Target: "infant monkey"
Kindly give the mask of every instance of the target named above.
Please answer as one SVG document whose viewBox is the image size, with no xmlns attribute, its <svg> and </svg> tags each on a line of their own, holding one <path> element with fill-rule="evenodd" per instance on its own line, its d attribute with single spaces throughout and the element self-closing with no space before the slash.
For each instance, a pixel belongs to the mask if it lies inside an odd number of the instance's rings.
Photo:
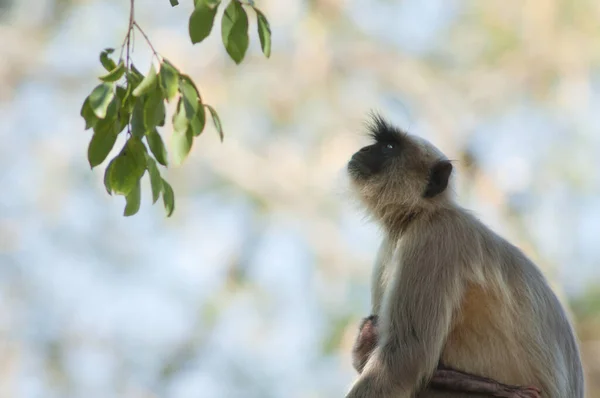
<svg viewBox="0 0 600 398">
<path fill-rule="evenodd" d="M 475 393 L 489 395 L 490 397 L 507 398 L 541 398 L 540 390 L 534 387 L 529 387 L 506 385 L 492 379 L 474 375 L 456 370 L 445 366 L 440 363 L 429 382 L 429 387 L 437 389 L 451 391 L 458 391 L 468 393 Z M 352 353 L 353 355 L 353 365 L 357 372 L 361 373 L 370 355 L 377 345 L 378 337 L 377 322 L 378 318 L 375 314 L 363 319 Z"/>
</svg>

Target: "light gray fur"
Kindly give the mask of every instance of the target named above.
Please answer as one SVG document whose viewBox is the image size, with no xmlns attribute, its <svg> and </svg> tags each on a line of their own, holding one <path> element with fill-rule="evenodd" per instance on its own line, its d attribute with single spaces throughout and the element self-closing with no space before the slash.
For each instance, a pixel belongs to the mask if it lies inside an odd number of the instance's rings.
<svg viewBox="0 0 600 398">
<path fill-rule="evenodd" d="M 385 173 L 366 179 L 355 176 L 350 172 L 355 190 L 367 209 L 382 226 L 386 235 L 379 252 L 373 274 L 372 297 L 373 314 L 380 318 L 380 341 L 346 398 L 441 398 L 478 397 L 471 395 L 423 389 L 441 359 L 445 365 L 470 373 L 492 378 L 506 384 L 538 386 L 544 398 L 584 398 L 584 383 L 579 351 L 572 327 L 563 309 L 541 272 L 521 251 L 493 232 L 467 211 L 453 202 L 448 189 L 434 198 L 424 199 L 422 193 L 427 183 L 429 167 L 444 156 L 429 142 L 402 134 L 404 152 Z"/>
</svg>

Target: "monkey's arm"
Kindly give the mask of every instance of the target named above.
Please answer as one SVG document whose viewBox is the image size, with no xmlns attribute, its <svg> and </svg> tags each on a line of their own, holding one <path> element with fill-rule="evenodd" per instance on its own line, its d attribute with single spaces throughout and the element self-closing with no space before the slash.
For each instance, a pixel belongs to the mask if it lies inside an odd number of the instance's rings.
<svg viewBox="0 0 600 398">
<path fill-rule="evenodd" d="M 449 238 L 436 236 L 441 232 L 434 230 L 420 235 L 419 239 L 404 242 L 402 249 L 402 264 L 398 264 L 385 292 L 379 318 L 380 337 L 377 346 L 369 358 L 362 373 L 347 395 L 348 398 L 392 397 L 408 398 L 431 378 L 436 368 L 451 325 L 452 314 L 456 310 L 461 299 L 463 290 L 460 277 L 460 257 L 453 246 L 441 248 L 437 247 L 439 242 L 447 242 Z"/>
</svg>

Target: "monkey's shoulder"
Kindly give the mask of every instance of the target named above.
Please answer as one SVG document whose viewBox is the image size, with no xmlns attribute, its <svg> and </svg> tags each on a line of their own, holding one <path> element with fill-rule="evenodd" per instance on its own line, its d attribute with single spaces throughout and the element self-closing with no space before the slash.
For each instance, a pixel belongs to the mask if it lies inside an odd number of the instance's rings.
<svg viewBox="0 0 600 398">
<path fill-rule="evenodd" d="M 394 248 L 394 255 L 386 257 L 392 262 L 402 267 L 419 266 L 423 271 L 441 267 L 454 269 L 467 279 L 483 281 L 490 280 L 490 276 L 520 278 L 527 274 L 526 280 L 532 278 L 541 282 L 544 278 L 535 265 L 520 249 L 495 232 L 467 211 L 457 207 L 458 208 L 443 209 L 427 219 L 412 226 L 410 230 L 397 241 L 395 246 L 387 246 Z"/>
</svg>

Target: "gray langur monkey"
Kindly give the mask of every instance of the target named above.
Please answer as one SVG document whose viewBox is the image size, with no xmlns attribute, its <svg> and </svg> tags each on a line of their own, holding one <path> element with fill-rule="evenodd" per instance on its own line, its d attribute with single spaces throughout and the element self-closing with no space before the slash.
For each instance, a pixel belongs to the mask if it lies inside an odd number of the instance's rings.
<svg viewBox="0 0 600 398">
<path fill-rule="evenodd" d="M 355 152 L 348 164 L 348 171 L 353 189 L 372 217 L 379 222 L 385 233 L 374 268 L 372 286 L 372 315 L 378 317 L 376 346 L 370 353 L 358 378 L 345 398 L 463 398 L 490 397 L 488 394 L 434 389 L 429 383 L 440 365 L 509 385 L 538 387 L 543 398 L 584 398 L 584 380 L 579 350 L 572 326 L 563 308 L 539 270 L 520 250 L 492 231 L 467 211 L 454 202 L 448 187 L 453 165 L 439 150 L 426 140 L 410 135 L 392 126 L 379 116 L 374 116 L 370 129 L 374 143 Z"/>
</svg>

